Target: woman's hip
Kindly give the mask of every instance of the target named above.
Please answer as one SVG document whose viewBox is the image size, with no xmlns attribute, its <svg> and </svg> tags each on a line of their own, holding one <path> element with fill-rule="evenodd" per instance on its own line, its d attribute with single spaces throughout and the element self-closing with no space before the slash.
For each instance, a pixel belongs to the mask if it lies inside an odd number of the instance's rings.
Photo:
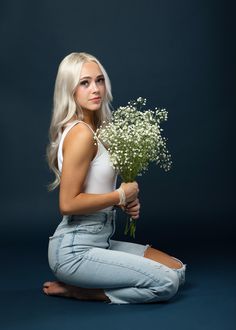
<svg viewBox="0 0 236 330">
<path fill-rule="evenodd" d="M 74 260 L 80 261 L 88 250 L 94 247 L 105 249 L 110 248 L 110 239 L 113 235 L 115 231 L 115 211 L 109 211 L 107 212 L 98 212 L 91 215 L 81 216 L 64 216 L 62 221 L 57 228 L 53 235 L 49 237 L 48 258 L 50 267 L 55 274 L 58 269 L 64 265 L 66 265 Z"/>
</svg>

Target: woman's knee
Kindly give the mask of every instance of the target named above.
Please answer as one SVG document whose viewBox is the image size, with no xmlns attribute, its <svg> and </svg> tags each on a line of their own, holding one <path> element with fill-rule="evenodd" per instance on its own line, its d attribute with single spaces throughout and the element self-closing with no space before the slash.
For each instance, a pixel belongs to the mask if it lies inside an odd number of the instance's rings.
<svg viewBox="0 0 236 330">
<path fill-rule="evenodd" d="M 179 279 L 178 275 L 175 271 L 169 270 L 168 270 L 162 280 L 162 284 L 159 286 L 153 287 L 151 288 L 152 292 L 155 294 L 155 298 L 151 300 L 153 301 L 166 301 L 170 299 L 177 293 L 179 286 Z"/>
<path fill-rule="evenodd" d="M 168 300 L 172 298 L 177 292 L 179 287 L 179 279 L 178 274 L 174 271 L 170 271 L 168 274 L 167 278 L 166 287 L 166 300 Z"/>
<path fill-rule="evenodd" d="M 184 263 L 180 269 L 175 269 L 176 274 L 178 275 L 179 281 L 179 286 L 183 286 L 185 282 L 185 277 L 186 267 L 186 263 L 185 265 Z"/>
<path fill-rule="evenodd" d="M 167 276 L 165 285 L 164 286 L 164 300 L 168 300 L 172 298 L 177 293 L 179 286 L 179 279 L 178 274 L 174 271 L 169 271 Z"/>
</svg>

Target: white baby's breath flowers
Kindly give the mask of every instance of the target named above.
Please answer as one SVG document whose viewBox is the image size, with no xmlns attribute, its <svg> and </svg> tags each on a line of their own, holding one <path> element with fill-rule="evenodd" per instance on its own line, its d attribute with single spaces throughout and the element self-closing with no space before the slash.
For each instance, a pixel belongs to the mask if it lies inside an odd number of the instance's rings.
<svg viewBox="0 0 236 330">
<path fill-rule="evenodd" d="M 170 170 L 172 162 L 166 145 L 167 139 L 162 137 L 161 133 L 163 130 L 160 126 L 161 122 L 166 121 L 168 113 L 165 109 L 143 110 L 143 106 L 146 105 L 146 98 L 139 97 L 136 101 L 130 101 L 127 106 L 121 106 L 113 112 L 111 121 L 109 123 L 103 122 L 103 125 L 98 128 L 96 132 L 95 139 L 98 137 L 107 147 L 113 168 L 118 171 L 121 177 L 124 182 L 131 182 L 135 180 L 136 176 L 140 175 L 147 170 L 149 163 L 155 161 L 162 168 L 166 171 Z M 128 230 L 127 223 L 125 233 L 130 229 L 131 236 L 134 237 L 136 221 L 131 221 L 130 227 Z"/>
</svg>

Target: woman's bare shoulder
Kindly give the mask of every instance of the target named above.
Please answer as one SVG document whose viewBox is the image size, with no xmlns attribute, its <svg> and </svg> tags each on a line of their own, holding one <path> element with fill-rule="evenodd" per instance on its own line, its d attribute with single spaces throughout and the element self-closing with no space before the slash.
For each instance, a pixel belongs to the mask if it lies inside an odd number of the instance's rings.
<svg viewBox="0 0 236 330">
<path fill-rule="evenodd" d="M 65 151 L 69 151 L 73 152 L 76 151 L 80 151 L 80 155 L 82 153 L 93 156 L 94 152 L 94 137 L 92 132 L 86 125 L 82 123 L 78 123 L 70 129 L 70 130 L 67 134 L 63 143 L 63 154 Z"/>
</svg>

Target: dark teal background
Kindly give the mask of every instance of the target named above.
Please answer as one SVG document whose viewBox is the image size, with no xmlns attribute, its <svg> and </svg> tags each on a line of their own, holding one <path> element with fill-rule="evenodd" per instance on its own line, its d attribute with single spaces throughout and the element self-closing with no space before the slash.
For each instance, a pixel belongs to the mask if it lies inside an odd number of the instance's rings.
<svg viewBox="0 0 236 330">
<path fill-rule="evenodd" d="M 168 121 L 163 126 L 174 164 L 171 172 L 166 173 L 153 164 L 145 175 L 139 178 L 142 208 L 137 230 L 136 242 L 153 245 L 185 259 L 190 266 L 198 259 L 197 274 L 211 262 L 210 270 L 218 264 L 220 272 L 225 267 L 230 272 L 233 261 L 231 257 L 235 236 L 235 45 L 234 10 L 232 1 L 143 0 L 137 1 L 53 1 L 1 1 L 0 9 L 1 45 L 0 60 L 1 156 L 1 245 L 5 247 L 4 259 L 8 265 L 12 259 L 17 270 L 9 270 L 3 274 L 5 283 L 15 283 L 16 290 L 24 283 L 22 290 L 29 284 L 36 292 L 23 295 L 35 301 L 42 282 L 52 276 L 47 267 L 47 239 L 61 219 L 58 209 L 57 192 L 47 193 L 46 186 L 52 178 L 47 167 L 45 156 L 51 114 L 54 83 L 59 63 L 68 53 L 86 51 L 98 57 L 105 67 L 111 79 L 114 99 L 113 106 L 126 105 L 129 100 L 142 96 L 147 98 L 147 107 L 165 107 L 169 113 Z M 203 319 L 201 327 L 188 323 L 185 329 L 214 329 L 222 323 L 225 329 L 231 329 L 233 317 L 230 308 L 235 308 L 235 302 L 231 295 L 226 322 L 220 321 L 215 317 Z M 116 239 L 129 239 L 123 236 L 124 218 L 119 214 Z M 200 299 L 194 307 L 186 300 L 190 314 L 202 304 Z M 26 324 L 19 311 L 20 325 L 26 330 Z M 22 253 L 30 257 L 22 265 Z M 230 263 L 221 267 L 222 260 L 228 259 Z M 36 323 L 30 325 L 29 329 L 37 329 Z M 214 308 L 222 313 L 222 305 Z M 221 278 L 223 284 L 232 282 Z M 126 321 L 126 326 L 130 322 L 136 322 L 132 319 Z M 192 292 L 188 295 L 192 298 L 196 294 Z M 45 306 L 41 296 L 41 308 Z M 229 293 L 234 292 L 229 284 Z M 207 302 L 205 306 L 213 306 Z"/>
</svg>

